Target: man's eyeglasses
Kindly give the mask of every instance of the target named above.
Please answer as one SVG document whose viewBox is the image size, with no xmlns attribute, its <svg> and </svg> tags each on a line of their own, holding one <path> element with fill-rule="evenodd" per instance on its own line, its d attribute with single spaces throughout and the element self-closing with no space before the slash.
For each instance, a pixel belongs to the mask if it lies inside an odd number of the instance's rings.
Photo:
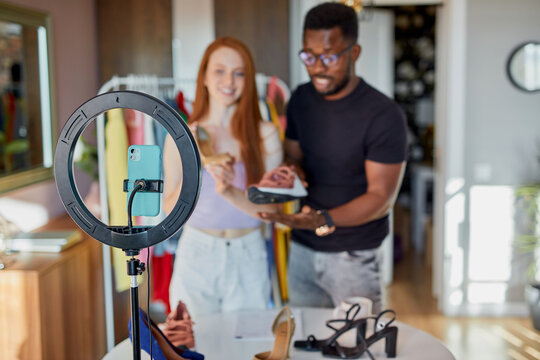
<svg viewBox="0 0 540 360">
<path fill-rule="evenodd" d="M 333 67 L 338 63 L 339 57 L 349 51 L 355 44 L 353 43 L 346 48 L 340 52 L 336 54 L 323 54 L 317 55 L 307 51 L 302 50 L 299 52 L 299 56 L 302 62 L 307 66 L 313 66 L 316 62 L 319 57 L 321 61 L 326 67 Z"/>
</svg>

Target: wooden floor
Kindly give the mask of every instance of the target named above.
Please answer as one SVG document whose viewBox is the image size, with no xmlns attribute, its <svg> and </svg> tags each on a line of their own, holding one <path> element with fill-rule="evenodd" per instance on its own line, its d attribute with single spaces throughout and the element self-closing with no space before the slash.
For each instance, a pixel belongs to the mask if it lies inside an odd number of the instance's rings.
<svg viewBox="0 0 540 360">
<path fill-rule="evenodd" d="M 398 320 L 425 331 L 442 341 L 450 350 L 458 360 L 472 360 L 480 359 L 499 360 L 514 359 L 518 360 L 531 359 L 540 359 L 540 332 L 533 328 L 529 318 L 480 318 L 446 317 L 437 311 L 436 301 L 431 295 L 431 273 L 425 266 L 422 258 L 408 256 L 394 266 L 394 281 L 387 289 L 387 307 L 396 310 Z"/>
</svg>

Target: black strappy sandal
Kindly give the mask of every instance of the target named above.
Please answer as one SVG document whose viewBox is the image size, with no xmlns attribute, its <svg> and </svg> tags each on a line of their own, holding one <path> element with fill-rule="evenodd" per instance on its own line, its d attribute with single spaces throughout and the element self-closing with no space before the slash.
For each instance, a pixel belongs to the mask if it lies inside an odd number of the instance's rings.
<svg viewBox="0 0 540 360">
<path fill-rule="evenodd" d="M 345 347 L 340 345 L 337 341 L 340 335 L 341 335 L 347 331 L 340 331 L 338 336 L 334 336 L 333 341 L 327 345 L 322 347 L 321 349 L 324 356 L 343 359 L 353 359 L 358 358 L 366 352 L 371 360 L 376 360 L 368 349 L 368 348 L 377 341 L 384 338 L 386 339 L 385 350 L 388 358 L 392 358 L 396 357 L 396 349 L 398 328 L 394 326 L 388 326 L 395 320 L 396 316 L 395 311 L 391 310 L 384 310 L 376 317 L 370 317 L 371 319 L 375 319 L 374 330 L 373 334 L 366 339 L 362 337 L 355 347 Z M 393 318 L 385 324 L 380 324 L 379 322 L 382 316 L 388 313 L 393 314 Z"/>
<path fill-rule="evenodd" d="M 313 335 L 309 335 L 306 340 L 298 340 L 294 342 L 294 347 L 306 351 L 319 351 L 324 347 L 330 344 L 345 331 L 356 327 L 358 332 L 357 337 L 357 344 L 364 339 L 366 330 L 366 318 L 364 318 L 353 320 L 360 310 L 360 304 L 353 304 L 346 313 L 345 319 L 334 319 L 326 321 L 326 326 L 335 331 L 335 333 L 327 339 L 319 340 Z M 331 325 L 334 323 L 343 323 L 343 326 L 338 329 Z"/>
</svg>

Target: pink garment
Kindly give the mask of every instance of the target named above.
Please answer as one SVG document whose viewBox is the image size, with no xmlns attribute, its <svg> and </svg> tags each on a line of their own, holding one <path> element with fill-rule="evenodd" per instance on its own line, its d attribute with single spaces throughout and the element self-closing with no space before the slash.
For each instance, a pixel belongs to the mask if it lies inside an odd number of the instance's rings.
<svg viewBox="0 0 540 360">
<path fill-rule="evenodd" d="M 271 76 L 268 82 L 267 89 L 267 100 L 274 104 L 275 108 L 276 107 L 278 119 L 282 130 L 285 131 L 287 124 L 285 113 L 285 108 L 290 96 L 288 92 L 288 89 L 284 89 L 280 83 L 278 78 L 274 76 Z"/>
<path fill-rule="evenodd" d="M 203 168 L 202 179 L 202 183 L 199 198 L 192 214 L 187 223 L 190 226 L 201 229 L 230 229 L 251 228 L 259 226 L 261 222 L 260 220 L 251 216 L 240 210 L 224 198 L 215 192 L 215 182 L 211 175 Z M 241 161 L 234 164 L 235 177 L 232 185 L 242 190 L 246 190 L 246 174 L 244 165 Z"/>
<path fill-rule="evenodd" d="M 144 145 L 144 113 L 131 109 L 124 109 L 124 115 L 125 119 L 129 145 Z"/>
<path fill-rule="evenodd" d="M 148 258 L 148 248 L 141 248 L 140 251 L 139 255 L 136 256 L 140 261 L 146 263 Z M 150 261 L 152 260 L 153 254 L 154 252 L 153 247 L 150 247 Z M 148 266 L 149 266 L 149 264 L 145 264 Z"/>
</svg>

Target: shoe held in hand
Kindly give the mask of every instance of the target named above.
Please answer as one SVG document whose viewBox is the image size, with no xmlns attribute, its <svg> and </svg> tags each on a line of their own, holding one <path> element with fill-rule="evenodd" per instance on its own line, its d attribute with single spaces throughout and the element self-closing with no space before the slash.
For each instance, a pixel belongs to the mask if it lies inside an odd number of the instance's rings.
<svg viewBox="0 0 540 360">
<path fill-rule="evenodd" d="M 261 180 L 258 184 L 248 188 L 248 199 L 252 202 L 258 204 L 281 203 L 301 198 L 307 196 L 307 192 L 301 181 L 293 170 L 287 166 L 280 166 L 263 175 Z"/>
<path fill-rule="evenodd" d="M 233 157 L 228 153 L 223 153 L 215 154 L 213 149 L 212 140 L 209 133 L 200 125 L 196 127 L 195 134 L 196 142 L 198 146 L 200 153 L 202 162 L 204 166 L 209 165 L 215 165 L 224 164 L 229 162 L 233 162 Z"/>
</svg>

